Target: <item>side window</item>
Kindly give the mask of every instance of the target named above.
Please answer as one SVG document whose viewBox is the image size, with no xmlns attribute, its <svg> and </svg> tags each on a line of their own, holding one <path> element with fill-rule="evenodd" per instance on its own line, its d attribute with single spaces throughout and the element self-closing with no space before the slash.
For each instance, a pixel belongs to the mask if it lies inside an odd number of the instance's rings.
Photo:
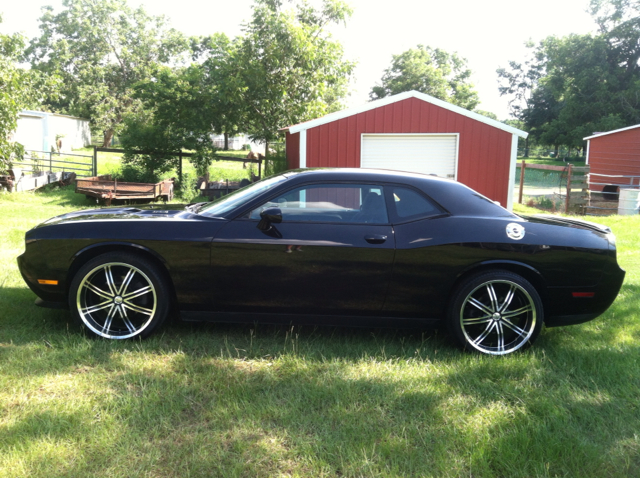
<svg viewBox="0 0 640 478">
<path fill-rule="evenodd" d="M 417 219 L 437 215 L 442 212 L 438 206 L 422 195 L 412 189 L 400 187 L 394 187 L 392 194 L 396 214 L 400 219 L 405 220 Z"/>
<path fill-rule="evenodd" d="M 250 212 L 249 219 L 260 219 L 260 212 L 269 207 L 278 207 L 282 210 L 283 221 L 290 222 L 331 222 L 388 224 L 388 218 L 382 186 L 374 185 L 332 184 L 314 184 L 291 190 L 271 200 Z"/>
</svg>

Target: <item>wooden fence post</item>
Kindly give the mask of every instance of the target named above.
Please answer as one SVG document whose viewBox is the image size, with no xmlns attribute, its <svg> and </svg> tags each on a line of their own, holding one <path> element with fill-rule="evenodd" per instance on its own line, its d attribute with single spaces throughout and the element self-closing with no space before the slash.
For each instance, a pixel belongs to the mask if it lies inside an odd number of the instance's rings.
<svg viewBox="0 0 640 478">
<path fill-rule="evenodd" d="M 522 205 L 523 192 L 524 178 L 526 165 L 526 161 L 524 159 L 521 163 L 520 183 L 519 184 L 519 194 L 518 203 Z"/>
<path fill-rule="evenodd" d="M 94 145 L 93 161 L 92 168 L 92 176 L 97 176 L 97 146 Z"/>
<path fill-rule="evenodd" d="M 572 164 L 569 164 L 568 167 L 567 183 L 566 192 L 565 209 L 565 213 L 569 213 L 570 201 L 571 192 L 572 168 Z"/>
</svg>

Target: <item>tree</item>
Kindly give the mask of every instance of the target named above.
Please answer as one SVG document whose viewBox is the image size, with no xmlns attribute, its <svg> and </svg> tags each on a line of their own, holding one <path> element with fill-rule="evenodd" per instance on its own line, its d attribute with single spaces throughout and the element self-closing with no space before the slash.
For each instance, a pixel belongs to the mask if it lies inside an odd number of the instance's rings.
<svg viewBox="0 0 640 478">
<path fill-rule="evenodd" d="M 191 150 L 195 153 L 192 160 L 201 175 L 205 173 L 216 150 L 211 139 L 212 132 L 218 128 L 218 118 L 211 92 L 205 86 L 205 73 L 199 64 L 177 70 L 164 66 L 159 66 L 151 79 L 136 85 L 134 97 L 145 105 L 138 112 L 127 116 L 121 138 L 123 146 L 126 151 L 125 162 L 139 165 L 145 170 L 154 174 L 168 171 L 177 165 L 177 153 L 183 149 Z M 142 150 L 145 154 L 136 154 L 138 150 Z"/>
<path fill-rule="evenodd" d="M 25 39 L 19 34 L 10 35 L 0 34 L 0 171 L 8 169 L 12 158 L 23 154 L 24 150 L 23 146 L 11 140 L 12 136 L 16 129 L 19 110 L 35 106 L 41 99 L 39 93 L 50 91 L 54 93 L 56 84 L 55 79 L 49 79 L 29 70 L 22 69 L 17 66 L 25 46 Z M 3 19 L 0 15 L 0 24 Z"/>
<path fill-rule="evenodd" d="M 599 28 L 602 38 L 607 42 L 610 58 L 610 63 L 617 66 L 618 94 L 615 99 L 621 110 L 621 113 L 635 123 L 640 122 L 640 3 L 636 0 L 591 0 L 590 5 L 592 14 Z"/>
<path fill-rule="evenodd" d="M 160 153 L 183 148 L 193 150 L 199 172 L 204 174 L 215 152 L 210 136 L 212 132 L 230 135 L 245 131 L 252 139 L 268 144 L 281 138 L 280 128 L 323 115 L 339 108 L 353 67 L 352 63 L 342 60 L 342 46 L 331 39 L 324 29 L 328 24 L 343 21 L 351 12 L 345 4 L 337 0 L 324 0 L 320 9 L 311 8 L 305 3 L 295 4 L 293 9 L 284 10 L 279 0 L 255 0 L 251 22 L 244 26 L 244 35 L 231 41 L 223 34 L 192 40 L 193 57 L 197 62 L 185 68 L 172 69 L 165 67 L 156 68 L 150 79 L 137 83 L 134 98 L 144 105 L 143 111 L 129 117 L 121 138 L 126 149 L 147 151 L 148 155 L 131 155 L 129 160 L 159 171 L 171 167 L 172 157 Z"/>
<path fill-rule="evenodd" d="M 407 91 L 415 90 L 427 94 L 470 110 L 474 109 L 479 103 L 479 98 L 470 81 L 471 71 L 467 67 L 467 60 L 459 56 L 455 53 L 451 54 L 439 48 L 435 49 L 418 44 L 417 48 L 410 49 L 398 55 L 393 55 L 393 59 L 390 67 L 386 69 L 379 85 L 374 86 L 370 93 L 371 101 Z"/>
<path fill-rule="evenodd" d="M 151 17 L 141 8 L 133 10 L 128 7 L 125 0 L 63 0 L 64 10 L 56 15 L 51 7 L 44 7 L 40 25 L 41 35 L 31 41 L 27 54 L 33 69 L 59 75 L 63 78 L 63 87 L 59 98 L 48 98 L 47 104 L 56 111 L 87 117 L 91 120 L 92 129 L 104 132 L 104 146 L 108 145 L 113 135 L 120 131 L 125 117 L 139 108 L 140 104 L 133 96 L 133 85 L 149 77 L 156 64 L 171 64 L 187 47 L 186 40 L 176 31 L 168 28 L 163 17 Z"/>
<path fill-rule="evenodd" d="M 500 87 L 501 94 L 512 94 L 512 116 L 523 120 L 532 137 L 544 144 L 554 145 L 556 151 L 560 145 L 581 148 L 583 144 L 582 138 L 595 132 L 623 126 L 629 116 L 624 114 L 617 99 L 621 95 L 620 68 L 606 40 L 602 36 L 582 35 L 572 35 L 562 38 L 548 37 L 537 46 L 533 55 L 534 61 L 527 62 L 528 69 L 513 69 L 509 72 L 498 70 L 499 76 L 507 82 Z"/>
<path fill-rule="evenodd" d="M 225 141 L 224 150 L 228 150 L 228 138 L 244 131 L 247 108 L 243 96 L 246 88 L 242 80 L 241 72 L 244 66 L 234 59 L 234 53 L 239 47 L 240 39 L 230 40 L 225 34 L 219 33 L 200 40 L 193 48 L 195 58 L 203 61 L 200 66 L 202 95 L 207 96 L 208 104 L 209 122 L 213 132 L 224 135 Z"/>
<path fill-rule="evenodd" d="M 482 115 L 488 118 L 498 121 L 498 118 L 496 114 L 492 112 L 484 110 L 479 109 L 475 109 L 474 112 L 478 114 Z"/>
<path fill-rule="evenodd" d="M 532 138 L 549 145 L 582 148 L 583 138 L 597 131 L 605 131 L 640 122 L 640 79 L 638 73 L 638 62 L 640 58 L 640 2 L 628 0 L 591 0 L 591 11 L 600 28 L 599 35 L 572 35 L 560 38 L 552 36 L 545 39 L 536 46 L 529 44 L 532 52 L 523 63 L 510 62 L 510 68 L 497 70 L 500 81 L 499 93 L 510 96 L 511 116 L 523 121 Z"/>
<path fill-rule="evenodd" d="M 192 39 L 193 57 L 202 61 L 183 68 L 157 67 L 151 78 L 140 82 L 134 87 L 134 98 L 141 101 L 144 107 L 138 114 L 130 115 L 125 121 L 125 127 L 121 135 L 122 144 L 127 151 L 125 158 L 126 162 L 140 164 L 143 168 L 156 172 L 164 172 L 175 166 L 176 152 L 185 149 L 195 152 L 191 162 L 196 164 L 199 174 L 205 174 L 216 151 L 211 138 L 212 133 L 223 134 L 227 137 L 239 133 L 243 122 L 242 84 L 238 80 L 235 62 L 230 61 L 230 50 L 233 44 L 223 33 L 200 39 Z M 134 154 L 135 150 L 144 150 L 146 154 Z"/>
<path fill-rule="evenodd" d="M 242 107 L 246 109 L 243 126 L 252 139 L 268 144 L 281 137 L 280 128 L 321 116 L 341 108 L 340 100 L 346 95 L 346 89 L 354 64 L 343 59 L 343 49 L 340 43 L 332 40 L 324 28 L 330 24 L 344 23 L 351 14 L 351 9 L 341 0 L 324 0 L 319 8 L 313 8 L 305 2 L 294 3 L 294 9 L 284 10 L 282 0 L 256 0 L 253 9 L 252 20 L 244 26 L 244 34 L 231 51 L 229 62 L 235 69 L 241 88 L 232 87 L 232 91 L 238 91 Z"/>
</svg>

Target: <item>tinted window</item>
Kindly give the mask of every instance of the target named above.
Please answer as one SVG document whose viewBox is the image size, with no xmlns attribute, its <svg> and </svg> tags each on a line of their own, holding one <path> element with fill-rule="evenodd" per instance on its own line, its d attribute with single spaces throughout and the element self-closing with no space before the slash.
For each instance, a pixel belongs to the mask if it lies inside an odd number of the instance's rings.
<svg viewBox="0 0 640 478">
<path fill-rule="evenodd" d="M 321 222 L 367 223 L 380 224 L 389 223 L 382 187 L 374 185 L 332 184 L 319 184 L 306 186 L 289 191 L 265 203 L 251 212 L 248 218 L 259 219 L 261 211 L 268 207 L 278 207 L 282 210 L 283 221 L 292 222 L 306 221 Z"/>
<path fill-rule="evenodd" d="M 440 209 L 428 199 L 414 190 L 401 187 L 393 187 L 393 198 L 397 216 L 401 219 L 411 219 L 436 215 L 441 213 Z"/>
</svg>

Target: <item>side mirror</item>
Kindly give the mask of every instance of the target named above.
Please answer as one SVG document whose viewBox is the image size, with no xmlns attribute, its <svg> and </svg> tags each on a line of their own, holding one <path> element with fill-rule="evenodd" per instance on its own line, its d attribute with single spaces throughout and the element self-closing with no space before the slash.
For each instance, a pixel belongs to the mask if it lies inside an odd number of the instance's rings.
<svg viewBox="0 0 640 478">
<path fill-rule="evenodd" d="M 272 207 L 264 209 L 260 214 L 261 219 L 257 226 L 261 231 L 267 231 L 271 229 L 271 224 L 278 224 L 282 222 L 282 213 L 280 208 Z"/>
</svg>

